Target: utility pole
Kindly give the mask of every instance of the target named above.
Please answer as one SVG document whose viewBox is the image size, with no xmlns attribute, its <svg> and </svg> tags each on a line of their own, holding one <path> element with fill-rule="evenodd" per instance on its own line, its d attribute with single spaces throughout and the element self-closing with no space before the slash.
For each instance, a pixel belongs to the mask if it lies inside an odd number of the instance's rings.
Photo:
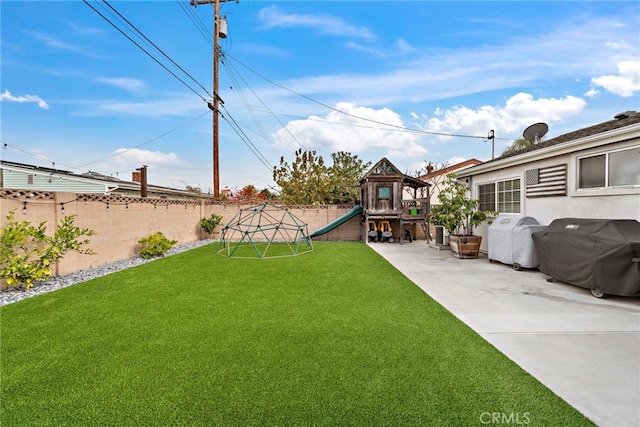
<svg viewBox="0 0 640 427">
<path fill-rule="evenodd" d="M 220 18 L 220 3 L 229 0 L 191 0 L 190 4 L 195 7 L 204 4 L 213 4 L 214 8 L 214 15 L 213 56 L 213 99 L 208 105 L 213 112 L 213 174 L 214 200 L 219 199 L 220 193 L 219 166 L 219 103 L 220 99 L 218 93 L 218 66 L 219 58 L 218 49 L 220 37 L 226 38 L 226 21 Z"/>
<path fill-rule="evenodd" d="M 494 159 L 495 137 L 495 133 L 493 129 L 489 131 L 487 139 L 492 141 L 492 157 L 490 158 Z"/>
</svg>

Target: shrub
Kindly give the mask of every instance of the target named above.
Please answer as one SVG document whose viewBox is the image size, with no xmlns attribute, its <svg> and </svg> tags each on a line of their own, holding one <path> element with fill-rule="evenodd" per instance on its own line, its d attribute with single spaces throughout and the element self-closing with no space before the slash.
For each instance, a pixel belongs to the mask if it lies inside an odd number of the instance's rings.
<svg viewBox="0 0 640 427">
<path fill-rule="evenodd" d="M 221 221 L 223 217 L 214 213 L 208 218 L 202 218 L 200 221 L 200 225 L 203 230 L 208 234 L 212 234 Z"/>
<path fill-rule="evenodd" d="M 95 234 L 93 230 L 80 228 L 74 225 L 74 216 L 66 216 L 62 219 L 53 236 L 46 236 L 46 222 L 41 222 L 36 226 L 27 221 L 15 221 L 13 211 L 7 215 L 7 225 L 0 231 L 0 273 L 6 280 L 7 286 L 13 286 L 24 285 L 27 290 L 33 286 L 33 282 L 39 280 L 47 280 L 51 275 L 51 266 L 61 260 L 67 252 L 74 251 L 83 254 L 94 254 L 91 248 L 82 248 L 89 243 L 89 239 L 77 240 L 82 236 L 90 236 Z"/>
<path fill-rule="evenodd" d="M 155 257 L 164 256 L 166 252 L 174 246 L 177 241 L 168 239 L 160 232 L 156 232 L 156 233 L 141 239 L 137 242 L 143 245 L 143 247 L 140 251 L 140 255 L 145 259 L 149 259 Z"/>
</svg>

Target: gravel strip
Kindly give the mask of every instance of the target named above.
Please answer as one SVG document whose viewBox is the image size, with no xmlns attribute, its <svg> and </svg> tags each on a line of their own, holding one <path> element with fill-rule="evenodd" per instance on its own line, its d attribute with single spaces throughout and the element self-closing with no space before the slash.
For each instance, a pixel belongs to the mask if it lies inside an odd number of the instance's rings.
<svg viewBox="0 0 640 427">
<path fill-rule="evenodd" d="M 78 271 L 68 275 L 51 277 L 49 280 L 36 282 L 29 291 L 25 291 L 23 287 L 14 287 L 0 292 L 0 306 L 2 306 L 45 293 L 49 292 L 116 272 L 153 261 L 155 259 L 144 259 L 137 255 L 136 257 L 97 267 Z M 211 243 L 215 240 L 208 239 L 192 242 L 187 244 L 176 246 L 167 251 L 166 256 L 170 256 L 206 245 Z"/>
</svg>

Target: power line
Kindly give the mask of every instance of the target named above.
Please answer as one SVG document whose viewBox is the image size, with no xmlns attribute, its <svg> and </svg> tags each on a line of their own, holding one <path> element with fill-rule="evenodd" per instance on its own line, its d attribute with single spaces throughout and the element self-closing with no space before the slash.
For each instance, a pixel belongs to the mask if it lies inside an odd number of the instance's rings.
<svg viewBox="0 0 640 427">
<path fill-rule="evenodd" d="M 234 73 L 238 75 L 253 94 L 260 102 L 263 106 L 278 122 L 286 131 L 297 144 L 305 150 L 307 149 L 295 136 L 289 129 L 265 103 L 251 87 L 235 68 L 233 64 L 229 64 L 226 68 L 231 79 L 233 79 L 232 74 L 229 69 L 230 68 Z M 247 103 L 245 101 L 245 105 L 252 116 L 254 117 L 253 113 L 248 107 Z M 223 60 L 223 65 L 227 65 Z M 244 96 L 242 96 L 243 100 L 244 103 Z M 237 89 L 240 91 L 242 89 Z"/>
<path fill-rule="evenodd" d="M 427 131 L 422 129 L 410 128 L 403 126 L 387 123 L 376 120 L 363 117 L 337 109 L 326 104 L 273 81 L 262 75 L 253 69 L 232 56 L 227 54 L 225 55 L 255 74 L 262 79 L 275 86 L 290 92 L 307 100 L 322 106 L 330 110 L 358 119 L 386 126 L 404 131 L 440 136 L 468 138 L 481 139 L 486 140 L 487 136 L 482 136 L 439 132 Z M 508 138 L 496 138 L 494 139 L 511 140 Z"/>
<path fill-rule="evenodd" d="M 140 144 L 116 153 L 112 155 L 93 162 L 78 166 L 78 169 L 98 163 L 108 159 L 113 158 L 143 146 L 155 141 L 165 136 L 170 134 L 192 122 L 208 114 L 208 110 L 202 114 L 189 121 L 166 132 L 158 136 L 144 142 Z"/>
<path fill-rule="evenodd" d="M 192 22 L 196 28 L 200 33 L 208 44 L 213 48 L 213 35 L 210 31 L 191 7 L 189 7 L 187 2 L 179 0 L 175 0 L 183 11 Z"/>
<path fill-rule="evenodd" d="M 90 4 L 87 0 L 82 1 L 91 8 L 95 12 L 135 45 L 152 59 L 159 65 L 163 68 L 199 97 L 206 103 L 207 101 L 205 98 L 183 80 L 170 70 L 156 58 L 145 49 L 122 30 L 104 15 Z M 207 95 L 210 95 L 206 90 Z"/>
<path fill-rule="evenodd" d="M 263 165 L 264 165 L 270 170 L 272 170 L 273 165 L 269 164 L 268 160 L 264 157 L 257 147 L 253 144 L 248 136 L 243 131 L 240 126 L 230 114 L 224 105 L 222 108 L 224 109 L 227 115 L 221 115 L 229 123 L 231 127 L 236 133 Z"/>
<path fill-rule="evenodd" d="M 107 0 L 102 1 L 121 18 L 132 28 L 150 44 L 160 53 L 181 71 L 187 76 L 210 96 L 214 96 L 202 85 L 170 57 L 161 49 L 147 37 L 134 25 L 121 14 L 112 6 L 111 6 Z"/>
<path fill-rule="evenodd" d="M 10 148 L 28 155 L 36 159 L 45 161 L 51 163 L 54 168 L 56 164 L 66 167 L 70 169 L 80 171 L 86 167 L 126 153 L 142 146 L 146 145 L 174 132 L 179 129 L 182 128 L 204 116 L 209 114 L 209 110 L 198 116 L 164 133 L 142 143 L 130 148 L 92 162 L 77 166 L 73 166 L 61 163 L 57 163 L 54 161 L 49 159 L 45 156 L 39 154 L 35 154 L 19 147 L 1 141 L 4 149 Z M 104 175 L 109 175 L 105 171 Z M 115 172 L 116 176 L 119 172 Z M 127 171 L 119 171 L 122 172 L 129 172 Z"/>
</svg>

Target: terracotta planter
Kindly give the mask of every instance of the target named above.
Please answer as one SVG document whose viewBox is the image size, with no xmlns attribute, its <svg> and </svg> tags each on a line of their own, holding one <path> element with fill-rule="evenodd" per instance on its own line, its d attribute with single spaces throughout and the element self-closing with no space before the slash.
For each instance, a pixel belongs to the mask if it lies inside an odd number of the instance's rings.
<svg viewBox="0 0 640 427">
<path fill-rule="evenodd" d="M 449 243 L 454 256 L 463 259 L 473 259 L 478 258 L 482 236 L 466 235 L 449 235 Z"/>
</svg>

